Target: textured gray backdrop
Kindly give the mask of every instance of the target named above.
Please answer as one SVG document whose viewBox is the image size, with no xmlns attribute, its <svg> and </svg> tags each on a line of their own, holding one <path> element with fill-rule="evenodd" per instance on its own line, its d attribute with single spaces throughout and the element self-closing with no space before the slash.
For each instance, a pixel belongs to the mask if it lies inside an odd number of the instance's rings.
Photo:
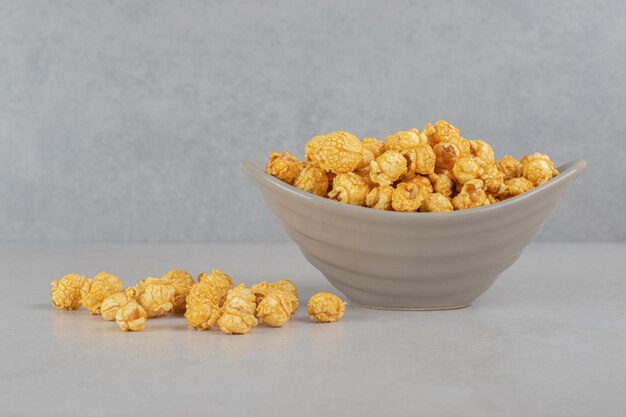
<svg viewBox="0 0 626 417">
<path fill-rule="evenodd" d="M 259 193 L 238 169 L 243 158 L 265 159 L 271 150 L 300 152 L 306 140 L 317 133 L 340 129 L 380 137 L 445 117 L 470 138 L 483 138 L 491 142 L 499 155 L 543 151 L 560 163 L 583 157 L 590 164 L 543 231 L 543 240 L 626 240 L 626 184 L 623 165 L 626 160 L 626 3 L 622 1 L 485 2 L 249 1 L 0 1 L 0 241 L 143 241 L 278 240 L 287 238 L 260 199 Z"/>
</svg>

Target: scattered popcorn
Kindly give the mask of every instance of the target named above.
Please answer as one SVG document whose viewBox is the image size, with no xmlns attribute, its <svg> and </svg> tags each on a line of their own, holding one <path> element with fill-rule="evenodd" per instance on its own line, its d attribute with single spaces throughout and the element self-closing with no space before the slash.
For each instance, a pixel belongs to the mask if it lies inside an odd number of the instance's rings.
<svg viewBox="0 0 626 417">
<path fill-rule="evenodd" d="M 86 281 L 86 277 L 75 273 L 73 273 L 65 276 L 58 281 L 51 281 L 52 289 L 50 293 L 52 302 L 55 307 L 69 310 L 73 310 L 79 308 L 81 304 L 81 289 Z"/>
<path fill-rule="evenodd" d="M 149 318 L 161 317 L 166 315 L 173 310 L 173 304 L 175 292 L 174 286 L 170 283 L 154 277 L 150 277 L 145 280 L 145 287 L 139 296 L 138 300 L 140 304 L 145 310 Z"/>
<path fill-rule="evenodd" d="M 312 296 L 309 300 L 307 306 L 307 312 L 310 318 L 316 322 L 325 323 L 334 322 L 340 319 L 344 315 L 346 303 L 337 296 L 327 292 L 322 291 Z"/>
<path fill-rule="evenodd" d="M 272 327 L 281 327 L 287 323 L 298 307 L 298 302 L 297 298 L 293 293 L 274 288 L 269 292 L 257 306 L 256 313 L 262 323 L 264 323 Z"/>
<path fill-rule="evenodd" d="M 221 309 L 217 304 L 209 299 L 201 299 L 197 298 L 193 303 L 187 304 L 184 316 L 187 320 L 188 326 L 200 330 L 208 330 L 216 327 L 221 314 Z"/>
<path fill-rule="evenodd" d="M 100 314 L 101 304 L 105 298 L 114 293 L 124 291 L 124 286 L 121 280 L 116 276 L 105 272 L 101 272 L 92 279 L 87 279 L 81 288 L 81 305 L 88 309 L 91 314 Z"/>
<path fill-rule="evenodd" d="M 143 307 L 135 301 L 130 301 L 125 305 L 118 309 L 115 318 L 116 322 L 123 332 L 131 331 L 143 331 L 145 327 L 147 319 L 147 314 Z"/>
<path fill-rule="evenodd" d="M 235 308 L 227 307 L 222 309 L 221 316 L 218 321 L 219 326 L 222 332 L 229 334 L 244 334 L 249 332 L 254 327 L 258 326 L 258 321 L 254 315 L 245 310 Z"/>
<path fill-rule="evenodd" d="M 298 291 L 296 285 L 291 281 L 287 279 L 282 279 L 274 282 L 273 285 L 276 288 L 284 291 L 291 292 L 297 299 L 298 293 Z"/>
<path fill-rule="evenodd" d="M 180 270 L 171 270 L 162 276 L 161 280 L 172 285 L 174 289 L 173 311 L 177 313 L 183 313 L 186 308 L 186 298 L 189 293 L 191 288 L 196 283 L 192 276 L 188 272 Z"/>
<path fill-rule="evenodd" d="M 112 321 L 116 319 L 116 315 L 118 310 L 129 302 L 133 300 L 133 298 L 128 296 L 126 292 L 118 292 L 108 296 L 108 297 L 104 299 L 101 305 L 101 313 L 102 317 L 106 320 Z"/>
</svg>

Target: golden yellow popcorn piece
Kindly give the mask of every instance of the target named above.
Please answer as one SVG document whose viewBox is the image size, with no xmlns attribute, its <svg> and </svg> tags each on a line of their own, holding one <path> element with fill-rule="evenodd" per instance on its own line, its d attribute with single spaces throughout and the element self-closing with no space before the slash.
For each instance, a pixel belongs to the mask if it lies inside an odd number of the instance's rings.
<svg viewBox="0 0 626 417">
<path fill-rule="evenodd" d="M 353 171 L 356 174 L 362 178 L 365 182 L 368 187 L 369 191 L 373 188 L 378 186 L 378 184 L 374 183 L 371 178 L 370 174 L 370 170 L 369 165 L 368 167 Z"/>
<path fill-rule="evenodd" d="M 497 161 L 496 165 L 500 172 L 504 173 L 504 181 L 508 181 L 508 180 L 522 176 L 522 167 L 519 161 L 515 158 L 509 155 L 505 155 L 503 158 Z"/>
<path fill-rule="evenodd" d="M 272 289 L 257 306 L 256 313 L 261 322 L 273 327 L 280 327 L 288 322 L 292 314 L 294 314 L 298 307 L 298 302 L 297 298 L 293 293 L 277 289 Z"/>
<path fill-rule="evenodd" d="M 456 140 L 461 138 L 459 130 L 448 122 L 444 120 L 438 120 L 435 124 L 436 125 L 428 124 L 425 125 L 422 131 L 426 136 L 428 140 L 430 145 L 433 146 L 441 142 L 453 142 Z"/>
<path fill-rule="evenodd" d="M 118 310 L 129 302 L 133 300 L 132 298 L 128 296 L 126 292 L 118 292 L 108 296 L 108 297 L 104 299 L 101 305 L 101 313 L 102 317 L 106 320 L 112 321 L 116 319 L 116 315 Z"/>
<path fill-rule="evenodd" d="M 286 152 L 280 154 L 272 152 L 266 167 L 266 172 L 271 175 L 289 184 L 293 184 L 302 169 L 303 165 L 296 157 Z"/>
<path fill-rule="evenodd" d="M 436 156 L 431 146 L 427 144 L 420 143 L 417 147 L 408 151 L 405 156 L 408 161 L 408 167 L 409 171 L 414 171 L 421 174 L 428 174 L 434 172 L 436 161 Z"/>
<path fill-rule="evenodd" d="M 222 331 L 228 334 L 244 334 L 249 332 L 254 327 L 258 326 L 258 321 L 254 316 L 254 315 L 243 309 L 228 307 L 222 309 L 221 316 L 218 321 L 219 326 Z"/>
<path fill-rule="evenodd" d="M 186 300 L 187 308 L 192 304 L 208 300 L 218 306 L 222 306 L 225 300 L 230 287 L 223 286 L 223 282 L 216 280 L 205 280 L 197 283 L 191 288 Z"/>
<path fill-rule="evenodd" d="M 414 149 L 420 145 L 425 143 L 427 139 L 416 130 L 411 130 L 409 131 L 399 131 L 392 135 L 387 136 L 386 139 L 385 149 L 388 151 L 397 151 L 404 155 L 410 150 Z"/>
<path fill-rule="evenodd" d="M 392 194 L 392 207 L 395 211 L 404 212 L 414 212 L 418 210 L 424 197 L 420 186 L 414 183 L 399 183 L 394 190 Z"/>
<path fill-rule="evenodd" d="M 343 131 L 331 132 L 319 141 L 319 145 L 312 151 L 311 159 L 316 165 L 325 170 L 337 174 L 350 172 L 357 168 L 362 158 L 362 145 L 358 138 L 350 133 Z"/>
<path fill-rule="evenodd" d="M 233 288 L 234 282 L 231 276 L 224 273 L 218 269 L 213 269 L 211 273 L 203 273 L 199 274 L 198 278 L 198 282 L 209 281 L 216 281 L 219 285 L 229 289 Z"/>
<path fill-rule="evenodd" d="M 175 288 L 172 284 L 153 277 L 150 277 L 145 280 L 145 287 L 141 293 L 138 300 L 147 313 L 147 317 L 152 318 L 164 316 L 173 310 L 173 304 L 175 292 Z"/>
<path fill-rule="evenodd" d="M 313 156 L 322 143 L 325 138 L 325 135 L 317 135 L 308 141 L 305 147 L 305 162 L 309 162 L 313 161 Z"/>
<path fill-rule="evenodd" d="M 486 191 L 490 194 L 496 195 L 500 194 L 504 191 L 505 187 L 504 182 L 504 175 L 497 167 L 494 163 L 484 163 L 483 166 L 483 172 L 479 178 L 484 181 L 484 187 Z M 478 158 L 479 162 L 483 159 Z"/>
<path fill-rule="evenodd" d="M 390 210 L 391 208 L 392 195 L 394 190 L 393 187 L 388 185 L 389 186 L 384 186 L 372 188 L 368 194 L 366 198 L 366 203 L 367 207 L 368 207 L 380 210 Z"/>
<path fill-rule="evenodd" d="M 343 316 L 345 312 L 345 307 L 347 303 L 343 301 L 336 295 L 322 291 L 312 296 L 309 300 L 307 306 L 307 312 L 309 317 L 313 320 L 320 323 L 326 323 L 335 322 Z"/>
<path fill-rule="evenodd" d="M 410 179 L 404 182 L 407 184 L 415 184 L 418 188 L 422 199 L 424 199 L 433 192 L 433 188 L 430 181 L 427 177 L 420 175 L 415 175 Z"/>
<path fill-rule="evenodd" d="M 531 190 L 535 187 L 532 182 L 527 179 L 523 177 L 513 178 L 505 182 L 505 187 L 504 191 L 500 196 L 501 199 L 505 199 L 519 195 Z"/>
<path fill-rule="evenodd" d="M 173 311 L 177 313 L 181 313 L 185 311 L 186 307 L 186 298 L 189 293 L 191 288 L 196 283 L 192 276 L 188 272 L 181 270 L 171 270 L 162 276 L 161 280 L 172 285 L 174 289 Z"/>
<path fill-rule="evenodd" d="M 110 295 L 114 293 L 124 291 L 124 286 L 121 280 L 116 276 L 105 272 L 101 272 L 92 279 L 87 279 L 81 288 L 81 305 L 88 309 L 91 314 L 100 314 L 101 305 L 103 300 Z"/>
<path fill-rule="evenodd" d="M 370 177 L 373 182 L 382 186 L 390 185 L 408 172 L 407 160 L 400 152 L 393 150 L 387 150 L 377 158 L 370 163 Z"/>
<path fill-rule="evenodd" d="M 495 161 L 494 152 L 491 146 L 486 142 L 482 140 L 469 140 L 471 151 L 472 156 L 477 157 L 490 164 L 493 164 Z"/>
<path fill-rule="evenodd" d="M 79 308 L 81 304 L 81 289 L 86 281 L 86 277 L 75 273 L 66 275 L 59 280 L 51 282 L 52 289 L 50 293 L 52 303 L 55 307 L 69 310 L 73 310 Z"/>
<path fill-rule="evenodd" d="M 427 196 L 422 202 L 419 209 L 420 212 L 446 212 L 454 210 L 454 208 L 450 198 L 442 194 L 438 193 L 432 193 Z"/>
<path fill-rule="evenodd" d="M 484 172 L 482 161 L 476 158 L 472 157 L 464 157 L 457 159 L 453 168 L 453 173 L 455 178 L 459 185 L 463 185 L 467 181 L 480 178 L 480 177 Z"/>
<path fill-rule="evenodd" d="M 224 306 L 229 308 L 242 309 L 249 312 L 250 314 L 254 314 L 256 309 L 256 297 L 252 290 L 248 288 L 243 284 L 240 284 L 236 287 L 235 287 L 228 292 Z"/>
<path fill-rule="evenodd" d="M 362 146 L 368 149 L 373 153 L 374 159 L 381 155 L 385 150 L 386 146 L 384 142 L 372 137 L 365 137 L 362 142 Z"/>
<path fill-rule="evenodd" d="M 352 172 L 338 174 L 333 181 L 333 185 L 332 189 L 328 194 L 328 198 L 335 199 L 343 203 L 354 205 L 363 205 L 366 197 L 369 191 L 369 188 L 365 180 L 358 175 Z"/>
<path fill-rule="evenodd" d="M 297 299 L 298 293 L 298 291 L 296 285 L 291 281 L 287 279 L 280 279 L 282 280 L 278 280 L 273 283 L 273 287 L 284 291 L 291 292 Z"/>
<path fill-rule="evenodd" d="M 439 174 L 430 174 L 429 179 L 433 187 L 433 192 L 438 193 L 450 198 L 454 191 L 455 187 L 455 183 L 452 177 L 454 175 L 451 173 L 441 173 Z"/>
<path fill-rule="evenodd" d="M 265 281 L 262 281 L 262 282 L 252 285 L 251 289 L 254 294 L 255 295 L 257 304 L 261 302 L 264 297 L 273 289 L 273 285 L 272 284 Z"/>
<path fill-rule="evenodd" d="M 184 315 L 189 326 L 198 330 L 208 330 L 217 326 L 221 313 L 220 307 L 212 301 L 208 299 L 201 300 L 197 299 L 192 303 L 187 305 L 186 310 Z"/>
<path fill-rule="evenodd" d="M 126 304 L 117 310 L 115 318 L 116 322 L 123 332 L 131 331 L 144 331 L 147 319 L 147 314 L 143 307 L 135 301 L 131 301 Z"/>
<path fill-rule="evenodd" d="M 548 181 L 554 176 L 558 175 L 558 171 L 554 167 L 553 163 L 547 155 L 538 153 L 524 156 L 520 161 L 522 168 L 522 176 L 532 182 L 534 186 L 538 186 Z"/>
<path fill-rule="evenodd" d="M 295 181 L 294 186 L 302 190 L 326 198 L 329 185 L 328 177 L 325 171 L 311 164 L 307 164 L 300 173 L 300 174 Z"/>
<path fill-rule="evenodd" d="M 484 189 L 484 182 L 479 179 L 473 179 L 465 182 L 459 194 L 452 199 L 452 204 L 456 210 L 463 210 L 482 206 L 490 204 L 490 201 Z"/>
<path fill-rule="evenodd" d="M 435 172 L 439 173 L 440 172 L 448 171 L 452 170 L 456 161 L 460 156 L 460 152 L 457 146 L 452 143 L 448 142 L 441 142 L 436 144 L 432 148 L 436 158 L 435 167 Z"/>
</svg>

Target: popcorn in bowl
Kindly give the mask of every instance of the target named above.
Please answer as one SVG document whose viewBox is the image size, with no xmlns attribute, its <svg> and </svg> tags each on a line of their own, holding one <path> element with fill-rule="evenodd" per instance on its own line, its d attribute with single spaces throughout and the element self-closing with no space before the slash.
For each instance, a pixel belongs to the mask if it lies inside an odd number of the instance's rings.
<svg viewBox="0 0 626 417">
<path fill-rule="evenodd" d="M 421 132 L 417 128 L 387 136 L 385 142 L 370 137 L 360 140 L 350 132 L 340 131 L 313 137 L 305 146 L 304 161 L 289 153 L 272 153 L 266 167 L 267 173 L 304 191 L 339 202 L 381 210 L 407 212 L 444 212 L 469 209 L 496 203 L 519 195 L 543 184 L 559 174 L 548 156 L 540 153 L 525 155 L 519 160 L 505 154 L 500 160 L 496 160 L 493 148 L 484 140 L 469 140 L 463 137 L 458 129 L 443 119 L 433 124 L 426 124 Z"/>
</svg>

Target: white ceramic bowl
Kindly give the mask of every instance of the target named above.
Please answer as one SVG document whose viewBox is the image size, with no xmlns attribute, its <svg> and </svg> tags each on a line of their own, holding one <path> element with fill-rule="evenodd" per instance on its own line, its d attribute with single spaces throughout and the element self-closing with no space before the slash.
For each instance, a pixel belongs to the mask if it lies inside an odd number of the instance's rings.
<svg viewBox="0 0 626 417">
<path fill-rule="evenodd" d="M 586 162 L 581 160 L 568 163 L 558 168 L 560 175 L 525 194 L 488 206 L 467 210 L 442 213 L 400 213 L 347 205 L 299 190 L 265 173 L 262 165 L 244 161 L 241 168 L 257 183 L 268 206 L 279 218 L 289 236 L 297 243 L 305 257 L 337 288 L 353 302 L 366 307 L 393 309 L 429 310 L 458 308 L 468 306 L 489 288 L 501 273 L 516 261 L 524 249 L 539 233 L 544 223 L 557 208 L 564 193 L 586 166 Z"/>
</svg>

